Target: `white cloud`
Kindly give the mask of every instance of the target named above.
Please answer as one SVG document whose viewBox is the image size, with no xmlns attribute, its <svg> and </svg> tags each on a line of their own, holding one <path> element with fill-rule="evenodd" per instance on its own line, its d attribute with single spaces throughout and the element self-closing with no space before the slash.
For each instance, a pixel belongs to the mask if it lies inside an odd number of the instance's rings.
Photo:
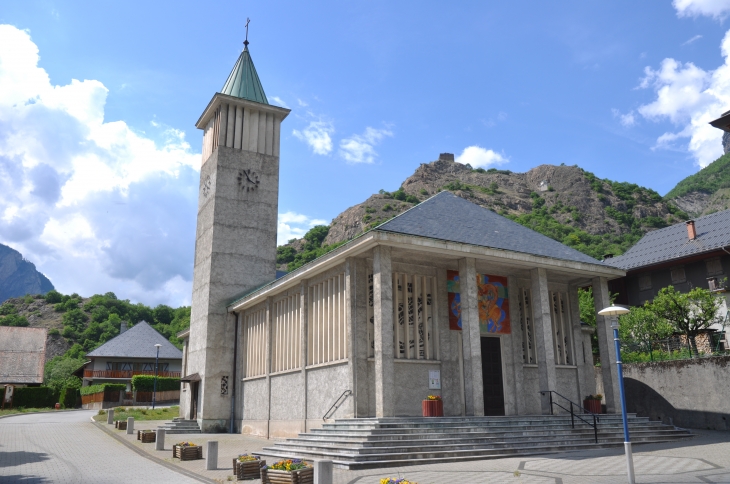
<svg viewBox="0 0 730 484">
<path fill-rule="evenodd" d="M 393 133 L 387 129 L 376 129 L 368 126 L 362 135 L 353 135 L 342 140 L 339 147 L 339 154 L 349 163 L 357 164 L 358 163 L 373 163 L 377 155 L 374 146 L 378 144 L 386 137 L 392 137 Z"/>
<path fill-rule="evenodd" d="M 700 35 L 696 35 L 694 36 L 683 43 L 681 44 L 682 46 L 691 44 L 692 43 L 702 38 L 704 36 Z"/>
<path fill-rule="evenodd" d="M 334 132 L 334 128 L 333 123 L 321 120 L 311 121 L 305 129 L 301 130 L 293 130 L 293 135 L 302 141 L 308 144 L 315 154 L 324 155 L 328 155 L 333 150 L 333 145 L 331 136 Z"/>
<path fill-rule="evenodd" d="M 720 19 L 724 18 L 730 10 L 730 0 L 674 0 L 673 5 L 676 10 L 679 17 L 687 17 L 708 16 Z"/>
<path fill-rule="evenodd" d="M 633 110 L 625 114 L 621 114 L 619 110 L 615 109 L 612 109 L 612 113 L 614 117 L 618 118 L 621 124 L 625 127 L 630 127 L 636 124 L 636 121 Z"/>
<path fill-rule="evenodd" d="M 297 99 L 298 105 L 301 107 L 307 107 L 308 105 L 308 103 L 300 99 Z"/>
<path fill-rule="evenodd" d="M 278 222 L 277 245 L 281 245 L 286 243 L 293 238 L 302 238 L 308 230 L 317 225 L 328 225 L 325 220 L 309 218 L 305 215 L 292 212 L 286 212 L 278 214 Z"/>
<path fill-rule="evenodd" d="M 726 61 L 716 69 L 706 71 L 689 62 L 683 63 L 671 58 L 665 59 L 657 70 L 647 67 L 639 87 L 653 89 L 656 94 L 655 100 L 638 108 L 638 112 L 645 118 L 655 121 L 667 119 L 679 128 L 676 132 L 665 133 L 657 139 L 656 148 L 686 149 L 690 152 L 699 166 L 704 167 L 723 154 L 721 144 L 722 132 L 707 124 L 717 118 L 730 107 L 730 30 L 722 40 L 721 51 Z M 677 145 L 681 139 L 688 139 L 685 146 Z"/>
<path fill-rule="evenodd" d="M 456 162 L 469 165 L 475 168 L 484 168 L 491 165 L 500 165 L 508 162 L 509 160 L 505 156 L 490 149 L 488 150 L 476 145 L 465 148 L 461 154 L 455 158 Z"/>
<path fill-rule="evenodd" d="M 289 107 L 285 101 L 279 97 L 277 96 L 272 96 L 271 99 L 273 101 L 278 105 L 285 108 L 289 109 Z"/>
<path fill-rule="evenodd" d="M 39 52 L 28 33 L 9 25 L 0 25 L 0 186 L 0 241 L 18 250 L 48 276 L 60 291 L 87 295 L 112 291 L 123 297 L 151 304 L 164 303 L 175 305 L 189 303 L 200 156 L 192 151 L 183 132 L 156 123 L 152 125 L 154 140 L 128 126 L 124 121 L 104 122 L 104 113 L 108 89 L 98 80 L 72 80 L 68 85 L 53 85 L 44 69 L 38 66 Z"/>
</svg>

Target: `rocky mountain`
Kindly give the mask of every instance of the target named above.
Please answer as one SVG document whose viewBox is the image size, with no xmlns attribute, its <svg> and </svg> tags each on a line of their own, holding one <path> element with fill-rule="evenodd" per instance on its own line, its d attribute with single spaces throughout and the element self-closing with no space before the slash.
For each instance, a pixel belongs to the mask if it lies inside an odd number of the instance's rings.
<svg viewBox="0 0 730 484">
<path fill-rule="evenodd" d="M 345 210 L 333 220 L 321 245 L 325 249 L 353 238 L 419 203 L 442 190 L 448 190 L 459 196 L 498 213 L 599 259 L 604 255 L 622 253 L 648 231 L 674 223 L 688 217 L 671 202 L 666 202 L 656 191 L 633 184 L 601 179 L 577 166 L 542 165 L 523 173 L 494 169 L 476 169 L 453 161 L 453 155 L 443 154 L 438 161 L 422 164 L 401 185 L 395 192 L 380 191 L 361 203 Z M 289 270 L 312 258 L 303 256 L 302 250 L 312 246 L 299 240 L 287 245 L 290 249 L 280 247 L 279 269 Z"/>
<path fill-rule="evenodd" d="M 17 251 L 0 243 L 0 303 L 10 298 L 23 296 L 27 294 L 44 294 L 55 288 L 50 280 L 43 274 L 36 270 L 35 265 L 27 260 Z"/>
<path fill-rule="evenodd" d="M 730 154 L 726 154 L 703 169 L 679 182 L 664 198 L 673 202 L 681 209 L 693 217 L 705 215 L 730 208 Z M 723 136 L 723 145 L 726 153 L 726 137 Z"/>
</svg>

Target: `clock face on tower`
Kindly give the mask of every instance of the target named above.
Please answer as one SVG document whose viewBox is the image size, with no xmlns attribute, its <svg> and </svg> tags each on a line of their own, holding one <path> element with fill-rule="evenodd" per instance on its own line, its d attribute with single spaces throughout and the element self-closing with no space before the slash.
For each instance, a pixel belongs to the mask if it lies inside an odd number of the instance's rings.
<svg viewBox="0 0 730 484">
<path fill-rule="evenodd" d="M 258 175 L 250 169 L 246 169 L 239 172 L 237 179 L 239 187 L 247 191 L 253 191 L 258 188 L 260 183 Z"/>
</svg>

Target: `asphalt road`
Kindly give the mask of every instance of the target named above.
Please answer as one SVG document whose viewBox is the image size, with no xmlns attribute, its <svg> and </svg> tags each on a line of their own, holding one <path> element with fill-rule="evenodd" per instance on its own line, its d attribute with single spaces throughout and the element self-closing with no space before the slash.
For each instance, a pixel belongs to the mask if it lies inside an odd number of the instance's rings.
<svg viewBox="0 0 730 484">
<path fill-rule="evenodd" d="M 120 483 L 139 482 L 162 483 L 194 483 L 198 482 L 152 461 L 136 453 L 98 429 L 89 420 L 97 411 L 64 412 L 22 415 L 0 419 L 0 483 Z"/>
</svg>

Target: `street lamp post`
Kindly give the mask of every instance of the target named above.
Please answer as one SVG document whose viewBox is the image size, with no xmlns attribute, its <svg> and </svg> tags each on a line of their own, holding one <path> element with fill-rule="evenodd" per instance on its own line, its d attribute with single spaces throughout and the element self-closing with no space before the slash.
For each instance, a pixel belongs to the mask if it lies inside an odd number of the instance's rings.
<svg viewBox="0 0 730 484">
<path fill-rule="evenodd" d="M 621 358 L 617 316 L 623 314 L 630 313 L 629 309 L 619 306 L 613 305 L 598 312 L 599 315 L 611 317 L 611 325 L 613 332 L 616 353 L 617 365 L 617 373 L 619 385 L 624 438 L 625 453 L 627 461 L 628 484 L 635 484 L 635 478 L 631 445 L 628 426 L 625 394 Z"/>
<path fill-rule="evenodd" d="M 152 408 L 155 409 L 156 399 L 157 378 L 158 374 L 158 370 L 159 350 L 162 344 L 155 344 L 156 350 L 155 373 L 155 375 L 153 389 Z"/>
</svg>

